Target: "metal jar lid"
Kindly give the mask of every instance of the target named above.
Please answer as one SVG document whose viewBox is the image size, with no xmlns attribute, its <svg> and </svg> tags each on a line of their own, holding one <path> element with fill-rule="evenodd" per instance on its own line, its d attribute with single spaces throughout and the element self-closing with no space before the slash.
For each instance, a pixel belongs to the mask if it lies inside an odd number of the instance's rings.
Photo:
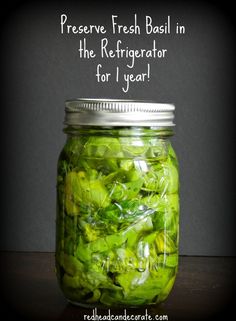
<svg viewBox="0 0 236 321">
<path fill-rule="evenodd" d="M 65 110 L 66 113 L 65 118 L 65 124 L 71 126 L 133 126 L 156 127 L 170 127 L 174 126 L 173 120 L 175 107 L 173 104 L 157 103 L 152 101 L 134 100 L 106 99 L 101 99 L 79 98 L 80 99 L 67 100 Z"/>
</svg>

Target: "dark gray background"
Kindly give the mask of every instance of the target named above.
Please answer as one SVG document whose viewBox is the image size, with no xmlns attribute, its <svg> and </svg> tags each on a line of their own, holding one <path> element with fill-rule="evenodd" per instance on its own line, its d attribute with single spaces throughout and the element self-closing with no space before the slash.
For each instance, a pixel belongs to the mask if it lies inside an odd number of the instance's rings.
<svg viewBox="0 0 236 321">
<path fill-rule="evenodd" d="M 99 2 L 100 7 L 92 5 L 85 6 L 84 1 L 71 2 L 66 0 L 63 5 L 56 2 L 27 4 L 22 2 L 6 12 L 1 28 L 2 126 L 3 193 L 3 209 L 1 213 L 1 249 L 6 250 L 37 251 L 54 251 L 55 241 L 56 191 L 56 162 L 65 139 L 63 132 L 64 104 L 65 99 L 77 97 L 100 97 L 142 99 L 152 99 L 158 102 L 173 102 L 176 106 L 176 125 L 173 143 L 179 158 L 180 167 L 181 189 L 180 255 L 235 255 L 233 238 L 235 227 L 231 178 L 233 174 L 233 129 L 232 107 L 233 101 L 232 76 L 234 71 L 233 50 L 233 23 L 230 15 L 218 5 L 200 2 L 185 4 L 163 4 L 164 0 L 153 5 L 146 4 L 130 5 L 112 4 L 104 6 Z M 157 21 L 164 20 L 167 15 L 171 15 L 173 22 L 179 22 L 185 25 L 187 33 L 183 36 L 119 36 L 130 46 L 147 47 L 150 40 L 156 38 L 159 46 L 168 49 L 167 59 L 151 61 L 151 79 L 149 83 L 139 84 L 132 84 L 128 93 L 124 94 L 114 81 L 103 85 L 97 83 L 94 75 L 96 65 L 100 60 L 80 60 L 77 51 L 80 35 L 64 36 L 60 34 L 60 17 L 61 13 L 66 13 L 73 24 L 104 24 L 109 27 L 111 14 L 119 14 L 122 22 L 128 24 L 133 22 L 133 14 L 137 13 L 140 20 L 149 14 Z M 118 63 L 121 67 L 124 63 L 113 60 L 106 60 L 101 63 L 111 71 Z M 98 49 L 100 35 L 86 36 Z M 137 61 L 136 70 L 142 71 L 147 61 Z M 115 43 L 118 37 L 114 36 L 110 43 Z"/>
</svg>

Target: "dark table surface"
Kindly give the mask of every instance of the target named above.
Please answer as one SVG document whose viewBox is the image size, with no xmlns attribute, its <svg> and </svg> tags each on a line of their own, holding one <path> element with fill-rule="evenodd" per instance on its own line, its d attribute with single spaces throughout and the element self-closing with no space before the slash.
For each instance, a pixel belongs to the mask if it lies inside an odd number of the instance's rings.
<svg viewBox="0 0 236 321">
<path fill-rule="evenodd" d="M 232 320 L 227 316 L 232 307 L 235 291 L 235 276 L 236 258 L 226 257 L 180 257 L 179 270 L 173 290 L 166 301 L 158 306 L 146 307 L 139 309 L 112 309 L 96 310 L 72 306 L 65 300 L 57 284 L 54 269 L 54 253 L 49 253 L 1 252 L 1 283 L 3 287 L 1 303 L 2 303 L 1 314 L 4 312 L 8 319 L 15 317 L 15 319 L 34 320 L 64 320 L 68 321 L 73 320 L 85 320 L 87 314 L 91 317 L 96 311 L 98 316 L 100 315 L 101 320 L 109 320 L 109 312 L 110 314 L 110 320 L 125 320 L 125 312 L 126 314 L 126 320 L 154 320 L 216 320 L 216 316 L 224 320 Z M 94 318 L 90 318 L 90 320 L 99 320 Z"/>
</svg>

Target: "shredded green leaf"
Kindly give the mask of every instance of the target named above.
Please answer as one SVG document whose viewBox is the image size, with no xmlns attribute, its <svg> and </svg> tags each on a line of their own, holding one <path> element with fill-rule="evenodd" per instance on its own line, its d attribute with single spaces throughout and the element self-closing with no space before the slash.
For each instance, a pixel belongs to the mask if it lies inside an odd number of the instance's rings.
<svg viewBox="0 0 236 321">
<path fill-rule="evenodd" d="M 69 137 L 60 157 L 58 164 L 57 195 L 57 237 L 56 266 L 57 274 L 62 290 L 68 299 L 84 304 L 91 304 L 113 306 L 136 306 L 160 302 L 167 297 L 173 285 L 178 265 L 179 184 L 178 171 L 178 163 L 173 149 L 170 144 L 163 139 L 152 137 L 108 137 L 92 135 L 93 136 L 75 136 Z"/>
</svg>

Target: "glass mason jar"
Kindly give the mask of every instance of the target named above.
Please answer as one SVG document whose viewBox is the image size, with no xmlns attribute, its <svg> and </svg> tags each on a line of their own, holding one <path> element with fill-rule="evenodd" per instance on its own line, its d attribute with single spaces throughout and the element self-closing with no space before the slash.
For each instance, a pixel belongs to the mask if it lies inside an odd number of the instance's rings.
<svg viewBox="0 0 236 321">
<path fill-rule="evenodd" d="M 174 105 L 160 104 L 148 101 L 85 99 L 66 101 L 65 132 L 67 136 L 67 141 L 60 155 L 58 163 L 57 191 L 56 248 L 56 273 L 61 288 L 68 301 L 81 306 L 96 307 L 109 306 L 136 307 L 162 302 L 168 295 L 174 283 L 178 266 L 179 196 L 178 161 L 169 139 L 172 134 Z"/>
</svg>

